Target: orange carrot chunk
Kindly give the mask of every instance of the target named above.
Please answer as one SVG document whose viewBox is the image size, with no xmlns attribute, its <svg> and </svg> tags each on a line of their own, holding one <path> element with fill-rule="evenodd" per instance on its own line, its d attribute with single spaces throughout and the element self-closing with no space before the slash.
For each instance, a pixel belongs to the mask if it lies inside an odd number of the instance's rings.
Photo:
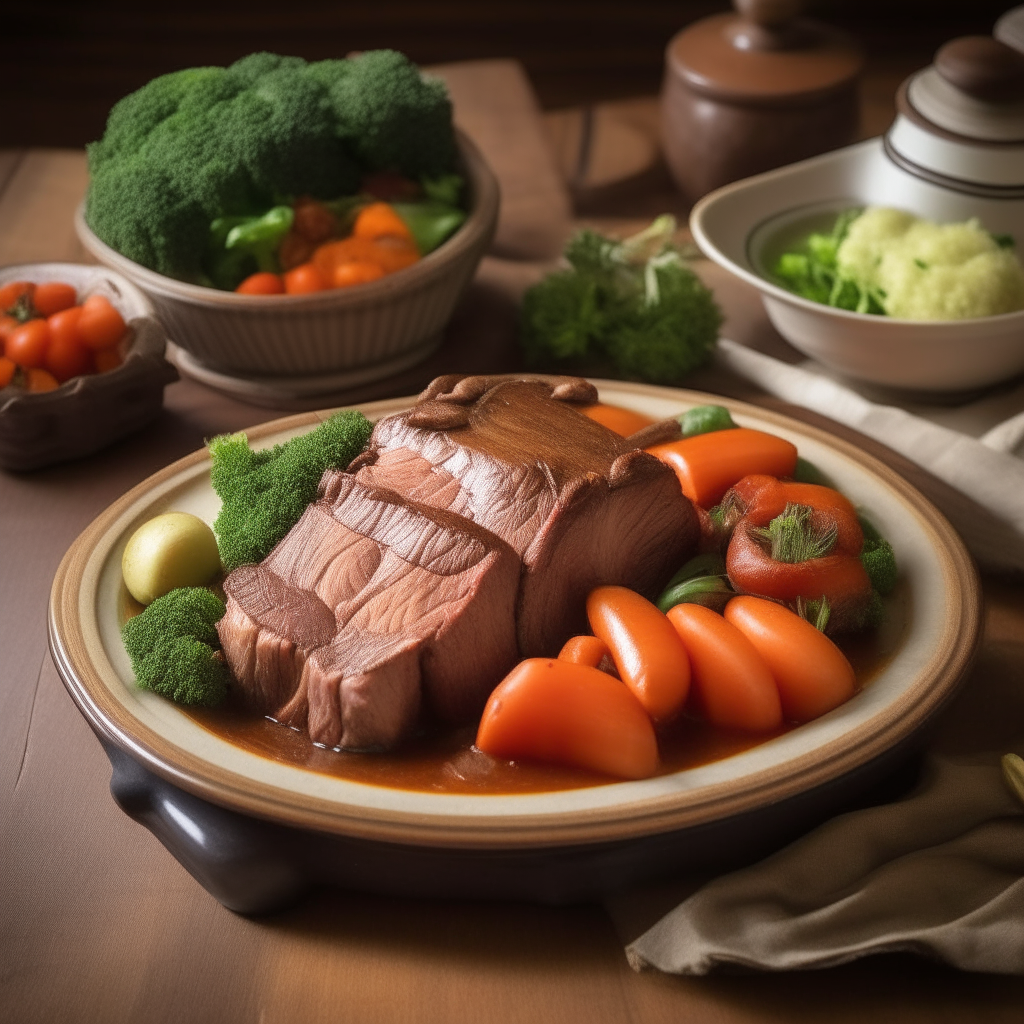
<svg viewBox="0 0 1024 1024">
<path fill-rule="evenodd" d="M 386 236 L 400 238 L 413 243 L 413 236 L 407 225 L 389 204 L 384 202 L 375 202 L 363 208 L 357 216 L 353 225 L 352 235 L 358 238 L 377 239 Z"/>
<path fill-rule="evenodd" d="M 685 496 L 704 508 L 711 508 L 721 499 L 728 489 L 749 474 L 765 474 L 773 476 L 790 476 L 796 468 L 797 452 L 795 445 L 772 434 L 748 428 L 734 428 L 687 437 L 677 441 L 651 447 L 646 450 L 670 466 L 676 474 Z"/>
<path fill-rule="evenodd" d="M 35 393 L 47 392 L 54 390 L 60 386 L 60 382 L 47 370 L 39 368 L 31 368 L 27 370 L 27 391 Z"/>
<path fill-rule="evenodd" d="M 750 732 L 769 732 L 782 725 L 782 710 L 778 688 L 768 666 L 749 639 L 734 625 L 714 611 L 696 604 L 679 604 L 669 611 L 668 618 L 688 652 L 692 671 L 695 705 L 713 724 Z"/>
<path fill-rule="evenodd" d="M 246 278 L 236 287 L 235 291 L 240 294 L 253 295 L 276 295 L 285 293 L 285 287 L 281 275 L 271 272 L 264 271 L 255 273 Z"/>
<path fill-rule="evenodd" d="M 477 732 L 476 747 L 492 756 L 505 759 L 533 759 L 570 765 L 621 778 L 636 779 L 652 776 L 658 767 L 657 741 L 650 719 L 630 690 L 613 677 L 594 668 L 558 659 L 528 659 L 517 665 L 493 691 L 485 707 Z"/>
<path fill-rule="evenodd" d="M 658 722 L 670 720 L 681 710 L 686 700 L 690 683 L 690 667 L 686 650 L 668 619 L 657 607 L 640 595 L 624 587 L 606 586 L 593 590 L 587 599 L 587 614 L 593 633 L 607 644 L 621 679 L 634 694 L 652 719 Z"/>
<path fill-rule="evenodd" d="M 656 422 L 653 418 L 644 415 L 621 407 L 599 403 L 580 410 L 583 414 L 618 434 L 626 437 Z"/>
<path fill-rule="evenodd" d="M 607 644 L 599 638 L 594 636 L 581 635 L 570 638 L 564 645 L 558 656 L 559 660 L 563 660 L 582 665 L 597 668 L 605 657 L 612 657 Z"/>
<path fill-rule="evenodd" d="M 807 621 L 780 604 L 757 597 L 740 596 L 730 600 L 723 616 L 746 636 L 767 664 L 779 688 L 783 712 L 786 718 L 798 722 L 805 722 L 820 716 L 840 705 L 853 695 L 856 684 L 854 670 L 841 650 L 827 637 Z"/>
</svg>

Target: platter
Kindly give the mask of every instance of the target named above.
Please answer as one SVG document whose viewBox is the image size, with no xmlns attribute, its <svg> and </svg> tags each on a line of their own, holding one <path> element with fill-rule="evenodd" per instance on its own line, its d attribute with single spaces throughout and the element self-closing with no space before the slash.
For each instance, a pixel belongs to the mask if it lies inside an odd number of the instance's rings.
<svg viewBox="0 0 1024 1024">
<path fill-rule="evenodd" d="M 49 611 L 50 649 L 68 691 L 117 764 L 127 758 L 151 777 L 214 807 L 290 829 L 417 850 L 512 853 L 520 851 L 580 848 L 697 832 L 752 814 L 765 814 L 804 794 L 827 792 L 831 784 L 854 775 L 910 742 L 952 694 L 970 662 L 979 639 L 980 609 L 978 581 L 970 558 L 953 529 L 915 489 L 887 466 L 848 442 L 774 412 L 694 392 L 596 380 L 602 400 L 660 418 L 712 400 L 728 406 L 738 424 L 769 430 L 796 443 L 801 453 L 833 479 L 893 543 L 910 596 L 906 632 L 891 659 L 859 694 L 830 714 L 744 752 L 695 768 L 645 780 L 552 792 L 487 795 L 418 792 L 353 782 L 272 761 L 220 739 L 164 699 L 137 689 L 120 639 L 121 557 L 127 538 L 144 520 L 171 508 L 192 512 L 211 523 L 220 505 L 210 486 L 206 451 L 195 452 L 146 480 L 109 507 L 80 536 L 65 555 L 54 580 Z M 247 432 L 256 447 L 269 446 L 312 428 L 330 413 L 318 411 L 277 420 Z M 407 408 L 412 398 L 366 404 L 361 409 L 372 419 Z"/>
</svg>

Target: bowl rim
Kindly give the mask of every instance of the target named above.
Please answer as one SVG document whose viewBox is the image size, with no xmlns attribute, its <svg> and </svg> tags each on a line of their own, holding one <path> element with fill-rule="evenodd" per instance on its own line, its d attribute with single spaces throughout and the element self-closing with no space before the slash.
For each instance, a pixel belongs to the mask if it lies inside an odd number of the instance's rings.
<svg viewBox="0 0 1024 1024">
<path fill-rule="evenodd" d="M 171 278 L 131 260 L 100 239 L 85 220 L 88 192 L 77 206 L 74 217 L 75 230 L 83 246 L 101 263 L 138 282 L 137 286 L 160 296 L 197 306 L 233 313 L 315 310 L 376 304 L 380 300 L 430 282 L 478 245 L 483 238 L 494 231 L 500 203 L 500 187 L 497 179 L 473 141 L 460 129 L 454 128 L 455 138 L 467 178 L 470 206 L 466 220 L 445 242 L 410 266 L 373 281 L 345 288 L 334 288 L 308 294 L 259 296 L 245 295 Z"/>
<path fill-rule="evenodd" d="M 766 295 L 813 314 L 818 313 L 857 323 L 883 323 L 899 330 L 955 332 L 982 325 L 1011 326 L 1024 318 L 1024 308 L 1001 314 L 952 320 L 918 320 L 852 311 L 819 303 L 798 295 L 759 273 L 750 266 L 738 263 L 723 251 L 706 228 L 706 220 L 716 207 L 746 193 L 756 194 L 760 189 L 799 173 L 816 164 L 832 162 L 848 154 L 854 159 L 865 147 L 881 143 L 877 138 L 730 183 L 703 196 L 693 207 L 689 221 L 690 230 L 698 247 L 704 255 Z M 800 211 L 818 209 L 834 205 L 838 214 L 842 209 L 868 205 L 855 200 L 837 198 L 792 206 L 766 213 L 747 229 L 743 242 L 745 258 L 749 264 L 749 248 L 752 237 L 768 222 L 791 215 L 798 216 Z"/>
<path fill-rule="evenodd" d="M 780 759 L 746 763 L 739 780 L 711 772 L 688 790 L 678 773 L 639 783 L 616 783 L 597 788 L 604 792 L 558 808 L 558 801 L 525 802 L 514 797 L 452 797 L 449 813 L 438 813 L 437 796 L 383 789 L 398 796 L 373 797 L 346 789 L 347 799 L 303 776 L 306 792 L 219 765 L 165 738 L 116 697 L 110 685 L 128 686 L 106 658 L 98 631 L 90 654 L 89 638 L 100 617 L 101 572 L 116 573 L 118 544 L 155 502 L 168 508 L 176 481 L 204 474 L 208 456 L 203 449 L 182 458 L 136 486 L 97 517 L 68 550 L 57 571 L 51 593 L 48 622 L 50 650 L 67 689 L 95 732 L 174 785 L 224 807 L 299 828 L 412 845 L 506 850 L 615 841 L 709 824 L 823 786 L 867 764 L 914 735 L 949 699 L 969 667 L 981 638 L 981 586 L 971 559 L 955 530 L 913 486 L 892 469 L 851 442 L 772 410 L 703 393 L 595 380 L 603 398 L 638 408 L 671 401 L 678 408 L 714 400 L 741 417 L 775 428 L 824 449 L 903 516 L 929 568 L 918 570 L 941 581 L 941 595 L 912 594 L 934 618 L 915 642 L 915 675 L 893 695 L 868 696 L 851 720 L 811 723 L 805 750 L 798 744 Z M 326 410 L 272 421 L 249 432 L 251 440 L 278 439 L 316 424 L 329 414 Z M 410 407 L 411 398 L 364 404 L 361 411 L 374 418 Z"/>
</svg>

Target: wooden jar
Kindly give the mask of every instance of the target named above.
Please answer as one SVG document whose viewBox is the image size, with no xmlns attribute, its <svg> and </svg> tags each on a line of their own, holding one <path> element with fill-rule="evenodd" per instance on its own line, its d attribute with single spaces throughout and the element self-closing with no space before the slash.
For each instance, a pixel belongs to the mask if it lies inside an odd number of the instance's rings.
<svg viewBox="0 0 1024 1024">
<path fill-rule="evenodd" d="M 677 34 L 668 45 L 662 99 L 662 132 L 665 157 L 678 187 L 690 201 L 726 183 L 849 144 L 857 138 L 859 118 L 857 86 L 864 60 L 858 47 L 847 35 L 818 23 L 797 17 L 800 0 L 733 0 L 737 13 L 719 14 L 699 21 Z"/>
</svg>

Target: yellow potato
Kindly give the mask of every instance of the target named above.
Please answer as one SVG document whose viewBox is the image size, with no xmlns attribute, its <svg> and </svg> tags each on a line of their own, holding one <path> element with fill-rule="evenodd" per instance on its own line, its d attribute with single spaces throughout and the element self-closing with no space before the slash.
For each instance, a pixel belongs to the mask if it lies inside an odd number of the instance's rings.
<svg viewBox="0 0 1024 1024">
<path fill-rule="evenodd" d="M 155 517 L 139 527 L 129 540 L 122 559 L 122 574 L 128 590 L 136 600 L 145 605 L 176 588 L 205 585 L 222 568 L 214 532 L 204 521 L 191 514 L 183 512 L 168 512 Z"/>
</svg>

